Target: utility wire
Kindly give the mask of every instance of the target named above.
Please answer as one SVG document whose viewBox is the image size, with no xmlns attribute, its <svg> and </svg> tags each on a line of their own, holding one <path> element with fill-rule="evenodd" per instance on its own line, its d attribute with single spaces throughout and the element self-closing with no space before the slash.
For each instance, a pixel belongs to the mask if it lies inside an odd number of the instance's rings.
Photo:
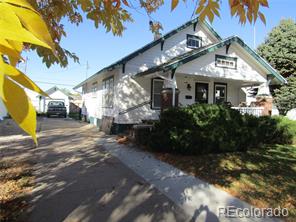
<svg viewBox="0 0 296 222">
<path fill-rule="evenodd" d="M 76 85 L 67 84 L 63 84 L 52 82 L 37 81 L 35 81 L 33 82 L 39 83 L 53 85 L 68 86 L 73 87 Z"/>
</svg>

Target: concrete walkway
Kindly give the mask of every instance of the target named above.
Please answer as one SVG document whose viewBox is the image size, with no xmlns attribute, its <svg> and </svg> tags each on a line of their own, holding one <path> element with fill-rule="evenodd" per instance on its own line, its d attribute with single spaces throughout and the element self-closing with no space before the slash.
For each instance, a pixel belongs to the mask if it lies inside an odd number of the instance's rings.
<svg viewBox="0 0 296 222">
<path fill-rule="evenodd" d="M 60 119 L 44 119 L 39 122 L 39 147 L 36 149 L 32 149 L 31 155 L 36 161 L 34 173 L 36 180 L 36 187 L 32 193 L 32 205 L 30 217 L 25 221 L 38 222 L 61 222 L 59 221 L 87 222 L 91 221 L 98 222 L 143 222 L 166 221 L 172 222 L 177 221 L 190 221 L 189 216 L 179 207 L 164 195 L 116 158 L 103 150 L 101 146 L 96 144 L 102 135 L 94 128 L 89 125 L 79 123 Z M 18 145 L 13 140 L 11 146 Z"/>
<path fill-rule="evenodd" d="M 251 209 L 252 206 L 205 182 L 195 177 L 186 174 L 170 165 L 156 159 L 150 154 L 139 149 L 136 149 L 132 146 L 123 145 L 116 143 L 112 137 L 100 139 L 99 144 L 103 146 L 110 153 L 122 161 L 122 162 L 152 185 L 168 197 L 188 214 L 191 218 L 190 222 L 199 221 L 205 222 L 230 221 L 281 221 L 277 219 L 265 218 L 226 218 L 218 209 L 222 207 L 233 206 L 237 208 L 246 208 Z"/>
</svg>

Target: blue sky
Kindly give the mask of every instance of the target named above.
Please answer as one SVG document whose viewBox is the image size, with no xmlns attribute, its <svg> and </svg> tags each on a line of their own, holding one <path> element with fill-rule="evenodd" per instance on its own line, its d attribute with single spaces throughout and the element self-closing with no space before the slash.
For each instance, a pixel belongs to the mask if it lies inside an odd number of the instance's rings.
<svg viewBox="0 0 296 222">
<path fill-rule="evenodd" d="M 80 59 L 80 64 L 71 62 L 67 68 L 61 68 L 58 66 L 54 66 L 49 69 L 42 62 L 40 58 L 34 53 L 27 53 L 23 56 L 28 58 L 27 67 L 26 71 L 28 76 L 38 84 L 41 88 L 45 90 L 55 85 L 62 88 L 71 88 L 102 68 L 112 63 L 148 43 L 152 41 L 153 36 L 149 29 L 149 19 L 146 14 L 130 10 L 135 21 L 132 23 L 126 23 L 126 29 L 121 37 L 114 36 L 110 33 L 106 33 L 103 27 L 96 29 L 91 21 L 86 20 L 79 26 L 71 25 L 66 21 L 64 22 L 67 35 L 62 42 L 62 47 L 76 53 Z M 270 8 L 263 11 L 267 20 L 266 27 L 262 22 L 258 20 L 255 25 L 256 35 L 256 45 L 260 44 L 273 27 L 277 25 L 282 18 L 291 18 L 296 19 L 296 0 L 269 0 Z M 237 18 L 231 18 L 227 0 L 224 0 L 221 9 L 221 18 L 216 17 L 212 25 L 215 30 L 224 38 L 233 35 L 239 35 L 247 44 L 253 48 L 254 38 L 254 26 L 249 24 L 243 26 L 239 24 Z M 152 18 L 161 22 L 164 28 L 163 34 L 181 25 L 191 19 L 193 7 L 192 1 L 188 0 L 186 4 L 181 2 L 175 11 L 170 12 L 170 0 L 167 1 L 163 7 L 151 16 Z M 19 68 L 24 71 L 25 67 L 23 63 Z M 88 72 L 86 66 L 87 61 L 89 65 Z M 55 84 L 44 84 L 50 82 Z"/>
</svg>

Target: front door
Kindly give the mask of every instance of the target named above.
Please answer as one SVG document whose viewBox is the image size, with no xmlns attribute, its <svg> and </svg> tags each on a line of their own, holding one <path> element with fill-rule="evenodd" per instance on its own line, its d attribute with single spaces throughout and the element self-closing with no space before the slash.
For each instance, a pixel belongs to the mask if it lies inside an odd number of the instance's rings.
<svg viewBox="0 0 296 222">
<path fill-rule="evenodd" d="M 218 104 L 222 104 L 226 102 L 227 102 L 227 84 L 223 83 L 215 83 L 214 86 L 214 103 Z"/>
<path fill-rule="evenodd" d="M 208 83 L 204 83 L 196 82 L 195 93 L 195 102 L 198 103 L 208 103 L 208 91 L 209 87 Z"/>
</svg>

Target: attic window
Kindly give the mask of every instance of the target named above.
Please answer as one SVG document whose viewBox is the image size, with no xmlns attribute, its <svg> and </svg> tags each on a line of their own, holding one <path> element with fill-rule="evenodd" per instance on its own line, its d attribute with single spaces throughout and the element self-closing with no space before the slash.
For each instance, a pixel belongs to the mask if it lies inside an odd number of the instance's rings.
<svg viewBox="0 0 296 222">
<path fill-rule="evenodd" d="M 195 48 L 200 48 L 202 45 L 202 38 L 198 36 L 187 34 L 187 47 L 190 48 L 197 49 Z"/>
<path fill-rule="evenodd" d="M 215 62 L 216 60 L 216 66 L 218 67 L 227 68 L 236 69 L 237 67 L 237 59 L 236 57 L 232 57 L 220 55 L 216 55 Z"/>
</svg>

